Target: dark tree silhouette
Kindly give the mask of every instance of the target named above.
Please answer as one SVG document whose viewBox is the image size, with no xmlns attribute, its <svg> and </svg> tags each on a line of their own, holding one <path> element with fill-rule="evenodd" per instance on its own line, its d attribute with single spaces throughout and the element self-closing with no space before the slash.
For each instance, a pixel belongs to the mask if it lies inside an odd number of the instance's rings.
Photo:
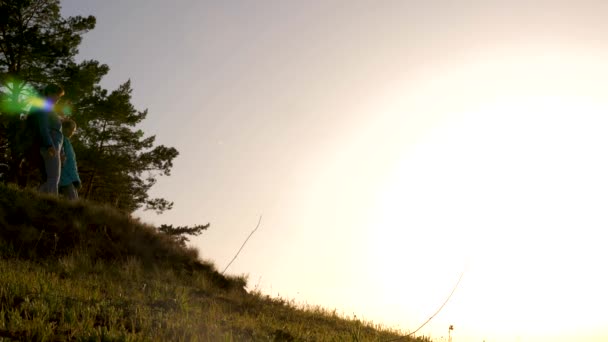
<svg viewBox="0 0 608 342">
<path fill-rule="evenodd" d="M 14 133 L 18 125 L 19 115 L 27 109 L 28 104 L 25 99 L 38 89 L 51 82 L 57 82 L 57 74 L 66 67 L 75 65 L 74 59 L 83 34 L 95 27 L 95 18 L 91 16 L 85 17 L 80 16 L 64 18 L 60 15 L 59 0 L 1 0 L 0 5 L 0 96 L 1 102 L 0 111 L 0 162 L 10 166 L 8 179 L 14 179 L 16 170 L 22 156 L 16 153 Z"/>
<path fill-rule="evenodd" d="M 95 92 L 87 99 L 87 103 L 75 108 L 74 118 L 79 125 L 80 133 L 73 139 L 83 182 L 82 196 L 86 198 L 108 203 L 126 211 L 131 212 L 143 206 L 158 212 L 171 209 L 172 203 L 163 199 L 150 199 L 146 192 L 155 184 L 157 175 L 170 175 L 173 159 L 179 154 L 175 148 L 160 145 L 154 146 L 155 136 L 146 137 L 143 131 L 134 127 L 147 117 L 147 110 L 137 111 L 131 103 L 131 88 L 129 80 L 117 89 L 109 93 L 104 90 Z"/>
<path fill-rule="evenodd" d="M 0 164 L 8 164 L 10 174 L 16 171 L 23 156 L 17 153 L 18 138 L 15 133 L 19 123 L 19 114 L 28 111 L 28 97 L 35 94 L 47 84 L 54 83 L 62 85 L 66 92 L 64 99 L 66 114 L 70 114 L 79 126 L 79 133 L 73 140 L 83 183 L 80 193 L 82 197 L 111 204 L 127 212 L 131 212 L 141 207 L 159 212 L 171 209 L 173 203 L 163 198 L 149 198 L 148 192 L 160 175 L 170 175 L 173 160 L 179 154 L 175 148 L 154 144 L 156 137 L 147 135 L 135 127 L 147 117 L 147 110 L 137 110 L 131 103 L 131 85 L 129 80 L 113 91 L 104 90 L 99 84 L 101 80 L 109 71 L 108 66 L 91 59 L 77 64 L 74 59 L 84 34 L 95 27 L 96 18 L 79 16 L 63 18 L 60 14 L 60 0 L 0 0 L 0 7 L 0 143 Z M 9 175 L 8 180 L 16 178 Z"/>
<path fill-rule="evenodd" d="M 0 4 L 0 80 L 4 86 L 11 82 L 10 92 L 17 96 L 27 83 L 36 86 L 56 81 L 55 77 L 63 69 L 73 63 L 83 34 L 94 28 L 96 19 L 92 16 L 84 17 L 79 16 L 63 18 L 60 13 L 60 5 L 59 0 L 2 0 Z"/>
<path fill-rule="evenodd" d="M 172 225 L 161 225 L 158 229 L 162 232 L 170 236 L 184 247 L 189 240 L 187 236 L 197 236 L 201 234 L 205 230 L 209 228 L 209 224 L 205 225 L 197 225 L 192 227 L 184 226 L 179 226 L 175 227 Z"/>
</svg>

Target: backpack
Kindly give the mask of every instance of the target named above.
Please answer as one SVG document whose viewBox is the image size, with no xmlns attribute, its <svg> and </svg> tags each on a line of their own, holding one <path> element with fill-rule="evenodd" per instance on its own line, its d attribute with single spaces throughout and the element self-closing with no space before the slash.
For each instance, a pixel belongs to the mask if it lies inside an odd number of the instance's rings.
<svg viewBox="0 0 608 342">
<path fill-rule="evenodd" d="M 41 175 L 43 180 L 46 178 L 42 157 L 40 153 L 40 149 L 42 145 L 42 137 L 40 136 L 37 113 L 29 113 L 31 114 L 11 115 L 8 119 L 6 130 L 10 156 L 7 160 L 7 166 L 2 178 L 7 181 L 16 183 L 24 187 L 31 175 Z"/>
<path fill-rule="evenodd" d="M 38 155 L 40 147 L 42 146 L 42 139 L 40 135 L 38 119 L 36 113 L 30 113 L 28 114 L 22 114 L 18 126 L 17 124 L 16 141 L 16 152 L 26 158 L 31 155 Z"/>
<path fill-rule="evenodd" d="M 25 178 L 19 182 L 27 183 L 28 175 L 37 174 L 41 176 L 42 181 L 46 180 L 46 173 L 44 167 L 44 162 L 39 150 L 42 146 L 42 138 L 40 134 L 38 119 L 38 113 L 34 112 L 29 112 L 31 113 L 22 116 L 16 139 L 17 150 L 17 154 L 19 162 L 19 171 L 20 177 Z"/>
</svg>

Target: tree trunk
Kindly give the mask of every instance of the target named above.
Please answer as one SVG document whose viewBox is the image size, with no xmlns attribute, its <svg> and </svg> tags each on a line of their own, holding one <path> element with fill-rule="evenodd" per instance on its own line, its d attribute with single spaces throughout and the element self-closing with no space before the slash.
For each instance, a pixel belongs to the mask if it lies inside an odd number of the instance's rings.
<svg viewBox="0 0 608 342">
<path fill-rule="evenodd" d="M 94 178 L 96 175 L 96 170 L 94 169 L 90 177 L 85 194 L 84 199 L 88 199 L 91 193 Z M 103 139 L 99 142 L 98 149 L 98 154 L 101 155 L 104 145 L 104 141 Z M 107 121 L 104 121 L 103 128 L 102 126 L 101 137 L 104 134 L 107 127 Z"/>
<path fill-rule="evenodd" d="M 87 187 L 84 198 L 87 199 L 89 198 L 92 188 L 94 178 L 96 174 L 96 170 L 93 170 L 88 182 Z"/>
</svg>

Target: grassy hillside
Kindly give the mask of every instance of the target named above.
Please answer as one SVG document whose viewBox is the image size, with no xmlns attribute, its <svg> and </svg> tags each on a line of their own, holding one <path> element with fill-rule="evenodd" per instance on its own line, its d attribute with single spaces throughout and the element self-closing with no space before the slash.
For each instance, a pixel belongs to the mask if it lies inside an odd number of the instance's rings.
<svg viewBox="0 0 608 342">
<path fill-rule="evenodd" d="M 319 308 L 299 309 L 290 302 L 244 291 L 245 279 L 241 277 L 226 277 L 218 273 L 212 264 L 199 260 L 196 250 L 184 248 L 154 228 L 106 207 L 80 202 L 73 203 L 0 185 L 0 340 L 47 341 L 77 340 L 82 341 L 251 341 L 428 341 L 423 338 L 414 339 L 355 320 L 348 320 Z"/>
</svg>

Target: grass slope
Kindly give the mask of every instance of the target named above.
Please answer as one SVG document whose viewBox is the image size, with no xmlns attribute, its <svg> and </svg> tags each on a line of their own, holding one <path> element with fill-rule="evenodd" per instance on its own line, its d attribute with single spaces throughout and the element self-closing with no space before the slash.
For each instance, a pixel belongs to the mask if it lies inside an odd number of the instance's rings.
<svg viewBox="0 0 608 342">
<path fill-rule="evenodd" d="M 218 273 L 212 264 L 199 259 L 196 250 L 184 248 L 153 228 L 110 208 L 83 202 L 68 202 L 55 198 L 0 185 L 0 340 L 45 341 L 77 340 L 82 341 L 337 341 L 429 341 L 425 338 L 402 337 L 397 332 L 386 330 L 358 320 L 349 320 L 320 308 L 298 308 L 294 303 L 244 291 L 245 279 L 241 277 L 226 277 Z"/>
</svg>

